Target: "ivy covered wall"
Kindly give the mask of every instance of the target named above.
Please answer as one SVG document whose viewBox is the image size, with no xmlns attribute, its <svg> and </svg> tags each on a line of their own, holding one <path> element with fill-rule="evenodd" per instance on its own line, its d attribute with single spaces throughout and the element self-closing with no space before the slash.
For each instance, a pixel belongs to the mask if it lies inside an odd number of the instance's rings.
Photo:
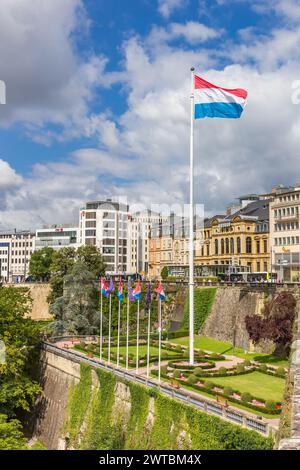
<svg viewBox="0 0 300 470">
<path fill-rule="evenodd" d="M 253 431 L 247 430 L 201 412 L 190 406 L 171 399 L 153 390 L 149 390 L 141 385 L 120 381 L 112 373 L 98 369 L 94 371 L 88 366 L 81 363 L 81 378 L 79 383 L 71 386 L 63 434 L 66 449 L 153 449 L 157 450 L 190 449 L 200 450 L 213 449 L 223 450 L 228 449 L 244 450 L 261 449 L 272 449 L 273 443 L 271 438 L 266 438 Z"/>
</svg>

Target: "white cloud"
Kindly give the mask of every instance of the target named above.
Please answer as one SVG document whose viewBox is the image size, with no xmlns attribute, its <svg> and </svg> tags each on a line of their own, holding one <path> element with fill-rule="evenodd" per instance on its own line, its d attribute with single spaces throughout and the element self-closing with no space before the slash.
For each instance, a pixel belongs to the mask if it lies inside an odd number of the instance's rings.
<svg viewBox="0 0 300 470">
<path fill-rule="evenodd" d="M 161 15 L 166 18 L 169 18 L 174 11 L 184 7 L 187 3 L 187 0 L 158 0 L 158 9 Z"/>
<path fill-rule="evenodd" d="M 21 122 L 26 126 L 28 134 L 32 135 L 37 141 L 49 141 L 54 137 L 65 138 L 79 132 L 82 123 L 89 111 L 89 103 L 97 86 L 108 86 L 109 78 L 104 72 L 106 61 L 105 57 L 92 55 L 84 60 L 79 57 L 74 44 L 74 33 L 86 34 L 89 24 L 83 5 L 82 0 L 53 0 L 49 1 L 35 0 L 28 2 L 17 0 L 1 0 L 0 32 L 1 79 L 5 81 L 7 89 L 7 105 L 0 107 L 0 126 L 8 126 L 16 122 Z M 44 127 L 48 122 L 61 127 L 60 134 L 43 132 Z"/>
<path fill-rule="evenodd" d="M 161 27 L 154 27 L 151 32 L 149 36 L 148 41 L 150 44 L 159 45 L 165 42 L 170 42 L 175 40 L 179 38 L 183 38 L 187 43 L 194 45 L 216 38 L 222 34 L 222 30 L 216 30 L 198 22 L 190 21 L 184 24 L 182 23 L 169 23 L 165 28 Z"/>
</svg>

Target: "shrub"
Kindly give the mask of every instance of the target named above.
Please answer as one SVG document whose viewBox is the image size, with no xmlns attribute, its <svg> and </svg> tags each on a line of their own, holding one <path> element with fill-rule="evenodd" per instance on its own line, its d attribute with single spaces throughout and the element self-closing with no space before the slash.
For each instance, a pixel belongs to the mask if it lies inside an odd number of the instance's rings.
<svg viewBox="0 0 300 470">
<path fill-rule="evenodd" d="M 198 353 L 198 355 L 204 357 L 206 353 L 202 350 L 199 350 Z"/>
<path fill-rule="evenodd" d="M 259 370 L 263 372 L 267 372 L 268 370 L 268 368 L 266 364 L 262 364 L 259 366 Z"/>
<path fill-rule="evenodd" d="M 239 374 L 244 372 L 245 370 L 245 369 L 243 364 L 238 364 L 236 367 L 236 372 Z"/>
<path fill-rule="evenodd" d="M 175 351 L 178 352 L 182 352 L 182 348 L 180 344 L 178 344 L 177 346 L 176 344 Z"/>
<path fill-rule="evenodd" d="M 167 375 L 168 369 L 167 365 L 163 365 L 162 367 L 161 365 L 161 374 Z"/>
<path fill-rule="evenodd" d="M 241 400 L 248 403 L 249 402 L 251 402 L 253 398 L 251 394 L 247 392 L 245 392 L 241 394 Z"/>
<path fill-rule="evenodd" d="M 204 384 L 205 388 L 210 389 L 210 390 L 214 388 L 214 383 L 210 381 L 205 381 Z"/>
<path fill-rule="evenodd" d="M 167 359 L 168 357 L 168 353 L 166 351 L 162 351 L 161 354 L 161 358 L 163 359 Z"/>
<path fill-rule="evenodd" d="M 172 348 L 172 345 L 169 343 L 165 343 L 164 346 L 165 348 L 170 349 Z"/>
<path fill-rule="evenodd" d="M 228 386 L 224 388 L 224 394 L 229 396 L 233 395 L 234 392 L 232 388 Z"/>
<path fill-rule="evenodd" d="M 247 367 L 251 366 L 251 361 L 249 360 L 245 360 L 243 364 L 246 368 Z"/>
<path fill-rule="evenodd" d="M 180 370 L 179 369 L 175 369 L 173 372 L 173 377 L 176 378 L 180 378 L 181 374 Z"/>
<path fill-rule="evenodd" d="M 188 380 L 187 381 L 192 384 L 194 384 L 198 382 L 198 378 L 193 374 L 191 374 L 188 378 Z"/>
<path fill-rule="evenodd" d="M 276 408 L 276 402 L 275 402 L 272 400 L 267 400 L 265 404 L 266 408 L 271 411 L 275 410 Z"/>
<path fill-rule="evenodd" d="M 194 374 L 198 376 L 198 375 L 202 375 L 203 371 L 204 370 L 200 367 L 196 367 L 194 371 Z"/>
<path fill-rule="evenodd" d="M 286 375 L 284 367 L 279 367 L 276 371 L 276 375 L 280 377 L 285 377 L 285 373 Z"/>
<path fill-rule="evenodd" d="M 227 374 L 227 369 L 224 367 L 220 367 L 218 370 L 219 374 L 223 375 Z"/>
</svg>

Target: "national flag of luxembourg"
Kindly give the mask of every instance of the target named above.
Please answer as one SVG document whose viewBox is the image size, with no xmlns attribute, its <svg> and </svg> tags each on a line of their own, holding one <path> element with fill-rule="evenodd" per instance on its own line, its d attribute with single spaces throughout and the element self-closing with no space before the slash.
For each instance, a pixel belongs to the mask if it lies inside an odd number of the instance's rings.
<svg viewBox="0 0 300 470">
<path fill-rule="evenodd" d="M 160 282 L 156 290 L 154 291 L 159 294 L 159 297 L 161 301 L 164 301 L 166 299 L 166 295 L 164 291 L 163 285 Z"/>
<path fill-rule="evenodd" d="M 141 298 L 141 290 L 140 281 L 137 281 L 136 284 L 135 289 L 133 291 L 133 295 L 135 300 L 140 300 Z"/>
<path fill-rule="evenodd" d="M 107 297 L 109 296 L 109 292 L 107 284 L 105 280 L 103 279 L 101 279 L 101 293 Z"/>
<path fill-rule="evenodd" d="M 240 118 L 243 111 L 248 93 L 246 90 L 240 88 L 234 89 L 228 89 L 219 87 L 208 82 L 195 74 L 194 91 L 195 113 L 195 119 L 210 117 L 211 118 L 215 117 L 222 118 Z"/>
<path fill-rule="evenodd" d="M 123 289 L 122 280 L 119 281 L 119 282 L 117 294 L 119 301 L 122 301 L 123 299 Z"/>
</svg>

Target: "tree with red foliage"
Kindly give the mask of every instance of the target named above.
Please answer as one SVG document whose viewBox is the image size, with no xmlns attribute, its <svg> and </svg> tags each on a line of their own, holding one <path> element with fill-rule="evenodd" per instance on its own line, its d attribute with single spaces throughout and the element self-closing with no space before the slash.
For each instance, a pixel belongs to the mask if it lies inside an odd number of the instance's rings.
<svg viewBox="0 0 300 470">
<path fill-rule="evenodd" d="M 245 321 L 247 331 L 251 340 L 256 344 L 262 339 L 268 339 L 275 343 L 275 349 L 274 354 L 285 357 L 289 354 L 293 333 L 293 326 L 295 318 L 295 313 L 296 301 L 292 293 L 287 291 L 283 291 L 272 299 L 265 307 L 264 315 L 256 315 L 246 316 Z"/>
</svg>

